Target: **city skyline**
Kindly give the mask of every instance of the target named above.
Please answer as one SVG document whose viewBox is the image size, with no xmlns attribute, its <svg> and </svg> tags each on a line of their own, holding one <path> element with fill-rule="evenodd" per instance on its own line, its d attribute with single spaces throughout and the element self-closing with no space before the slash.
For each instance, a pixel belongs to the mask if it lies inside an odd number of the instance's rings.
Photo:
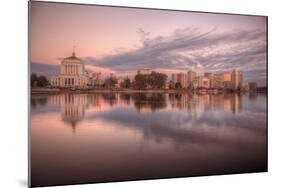
<svg viewBox="0 0 281 188">
<path fill-rule="evenodd" d="M 149 9 L 136 9 L 96 6 L 78 6 L 36 2 L 31 3 L 33 11 L 31 15 L 31 72 L 50 76 L 59 72 L 60 61 L 71 53 L 75 44 L 77 56 L 82 59 L 88 71 L 93 72 L 100 72 L 104 74 L 114 73 L 118 75 L 134 75 L 138 69 L 147 68 L 170 75 L 174 72 L 185 72 L 190 69 L 199 72 L 212 72 L 216 73 L 229 72 L 238 67 L 243 73 L 245 82 L 256 82 L 261 86 L 266 86 L 267 68 L 266 18 L 257 16 L 229 15 L 173 11 L 169 12 Z M 133 17 L 138 17 L 138 22 L 131 21 Z"/>
</svg>

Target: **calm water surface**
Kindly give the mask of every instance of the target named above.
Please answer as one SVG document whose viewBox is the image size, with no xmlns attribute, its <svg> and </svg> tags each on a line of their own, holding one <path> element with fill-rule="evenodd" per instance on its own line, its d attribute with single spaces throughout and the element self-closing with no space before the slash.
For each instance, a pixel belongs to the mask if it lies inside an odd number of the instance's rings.
<svg viewBox="0 0 281 188">
<path fill-rule="evenodd" d="M 240 95 L 236 94 L 218 95 L 159 94 L 128 94 L 107 93 L 103 94 L 70 94 L 48 95 L 31 95 L 31 180 L 33 186 L 112 181 L 205 175 L 231 173 L 258 172 L 267 170 L 267 148 L 266 95 Z"/>
</svg>

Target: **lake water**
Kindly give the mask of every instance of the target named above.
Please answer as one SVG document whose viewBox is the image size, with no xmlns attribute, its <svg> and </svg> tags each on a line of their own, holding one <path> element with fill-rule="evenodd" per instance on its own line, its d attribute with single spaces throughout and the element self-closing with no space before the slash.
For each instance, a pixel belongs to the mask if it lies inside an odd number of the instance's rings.
<svg viewBox="0 0 281 188">
<path fill-rule="evenodd" d="M 240 95 L 236 94 L 216 95 L 161 94 L 119 94 L 115 93 L 93 94 L 68 94 L 53 95 L 31 95 L 31 180 L 32 186 L 71 184 L 91 182 L 117 181 L 205 175 L 223 174 L 267 171 L 267 95 Z"/>
</svg>

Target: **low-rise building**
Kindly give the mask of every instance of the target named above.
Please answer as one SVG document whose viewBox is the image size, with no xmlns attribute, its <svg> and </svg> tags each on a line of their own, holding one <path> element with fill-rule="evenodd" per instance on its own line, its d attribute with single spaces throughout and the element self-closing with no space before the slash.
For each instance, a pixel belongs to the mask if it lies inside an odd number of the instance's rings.
<svg viewBox="0 0 281 188">
<path fill-rule="evenodd" d="M 192 87 L 195 89 L 205 88 L 206 89 L 210 88 L 210 79 L 204 76 L 198 76 L 194 78 L 192 83 Z"/>
<path fill-rule="evenodd" d="M 92 74 L 90 78 L 90 80 L 91 86 L 98 87 L 99 87 L 104 84 L 104 82 L 101 77 L 101 73 L 100 72 L 96 72 Z"/>
<path fill-rule="evenodd" d="M 152 69 L 146 68 L 141 68 L 143 69 L 139 69 L 137 72 L 137 74 L 144 75 L 150 75 L 152 73 Z"/>
</svg>

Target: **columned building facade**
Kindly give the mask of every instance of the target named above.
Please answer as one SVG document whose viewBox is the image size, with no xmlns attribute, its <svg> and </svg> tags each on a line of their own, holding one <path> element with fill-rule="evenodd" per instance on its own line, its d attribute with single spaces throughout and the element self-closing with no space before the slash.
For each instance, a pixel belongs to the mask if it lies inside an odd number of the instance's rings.
<svg viewBox="0 0 281 188">
<path fill-rule="evenodd" d="M 55 87 L 70 88 L 82 88 L 86 87 L 89 81 L 88 77 L 85 73 L 85 69 L 84 65 L 81 60 L 82 59 L 77 58 L 74 51 L 73 50 L 72 56 L 63 59 L 60 66 L 60 74 L 52 77 L 51 80 L 51 85 Z"/>
</svg>

